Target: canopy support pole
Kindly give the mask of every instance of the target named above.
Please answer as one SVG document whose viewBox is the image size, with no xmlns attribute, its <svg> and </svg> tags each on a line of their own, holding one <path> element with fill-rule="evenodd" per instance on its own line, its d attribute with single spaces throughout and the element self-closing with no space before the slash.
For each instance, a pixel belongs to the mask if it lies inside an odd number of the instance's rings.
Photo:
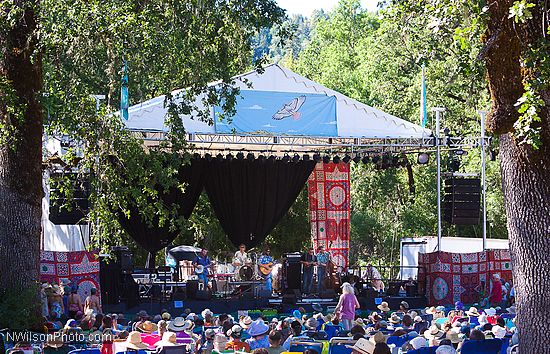
<svg viewBox="0 0 550 354">
<path fill-rule="evenodd" d="M 482 197 L 482 225 L 483 247 L 483 251 L 485 251 L 487 247 L 487 224 L 486 201 L 486 168 L 485 139 L 485 127 L 486 111 L 478 111 L 481 118 L 481 137 L 480 141 L 481 153 L 481 175 Z"/>
<path fill-rule="evenodd" d="M 441 207 L 441 166 L 440 131 L 440 127 L 441 113 L 445 111 L 445 108 L 435 107 L 431 109 L 436 113 L 436 122 L 435 139 L 436 147 L 437 169 L 437 252 L 441 251 L 442 226 Z"/>
</svg>

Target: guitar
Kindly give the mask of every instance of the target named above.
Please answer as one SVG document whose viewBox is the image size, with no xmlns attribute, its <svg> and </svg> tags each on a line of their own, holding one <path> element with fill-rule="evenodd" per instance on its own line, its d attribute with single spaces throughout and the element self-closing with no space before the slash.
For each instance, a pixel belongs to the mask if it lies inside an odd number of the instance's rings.
<svg viewBox="0 0 550 354">
<path fill-rule="evenodd" d="M 270 262 L 266 264 L 258 264 L 259 269 L 262 274 L 266 276 L 270 274 L 272 271 L 274 266 L 273 262 Z"/>
</svg>

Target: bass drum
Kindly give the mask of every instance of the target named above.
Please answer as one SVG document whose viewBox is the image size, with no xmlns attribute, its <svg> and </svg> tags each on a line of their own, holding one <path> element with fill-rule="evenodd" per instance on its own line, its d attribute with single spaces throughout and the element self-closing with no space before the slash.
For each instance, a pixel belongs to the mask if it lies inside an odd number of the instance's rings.
<svg viewBox="0 0 550 354">
<path fill-rule="evenodd" d="M 241 267 L 240 268 L 238 273 L 241 281 L 250 281 L 252 280 L 254 276 L 254 272 L 252 267 L 245 265 Z"/>
</svg>

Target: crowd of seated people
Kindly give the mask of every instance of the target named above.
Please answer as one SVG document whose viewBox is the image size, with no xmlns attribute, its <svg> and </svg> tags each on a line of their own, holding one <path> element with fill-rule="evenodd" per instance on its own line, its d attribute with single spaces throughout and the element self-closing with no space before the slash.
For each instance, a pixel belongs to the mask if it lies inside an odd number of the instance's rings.
<svg viewBox="0 0 550 354">
<path fill-rule="evenodd" d="M 307 342 L 323 343 L 325 348 L 333 337 L 345 337 L 354 344 L 348 347 L 350 353 L 367 354 L 392 353 L 393 349 L 400 348 L 402 353 L 426 347 L 434 347 L 436 353 L 450 354 L 460 353 L 464 345 L 470 341 L 481 341 L 491 338 L 501 339 L 506 348 L 518 343 L 518 333 L 514 326 L 515 305 L 503 311 L 500 307 L 481 309 L 470 306 L 467 311 L 460 301 L 451 310 L 441 306 L 422 309 L 410 309 L 408 302 L 402 301 L 397 309 L 392 310 L 387 302 L 382 302 L 377 309 L 364 316 L 356 316 L 349 330 L 345 330 L 335 314 L 320 310 L 309 314 L 301 307 L 289 315 L 271 318 L 242 316 L 236 319 L 229 314 L 215 314 L 207 308 L 197 315 L 188 309 L 175 317 L 165 310 L 158 314 L 150 315 L 145 311 L 140 311 L 130 320 L 125 318 L 123 314 L 103 314 L 89 308 L 84 311 L 74 311 L 71 317 L 63 316 L 62 309 L 48 317 L 47 332 L 59 334 L 50 338 L 41 349 L 48 354 L 62 354 L 78 348 L 95 348 L 100 354 L 113 354 L 128 351 L 158 351 L 168 347 L 181 348 L 181 353 L 191 353 L 212 354 L 240 352 L 266 354 L 298 351 L 294 343 Z M 29 343 L 17 343 L 10 354 L 29 354 Z M 322 354 L 309 347 L 302 350 L 311 354 Z M 62 303 L 62 296 L 53 300 Z"/>
</svg>

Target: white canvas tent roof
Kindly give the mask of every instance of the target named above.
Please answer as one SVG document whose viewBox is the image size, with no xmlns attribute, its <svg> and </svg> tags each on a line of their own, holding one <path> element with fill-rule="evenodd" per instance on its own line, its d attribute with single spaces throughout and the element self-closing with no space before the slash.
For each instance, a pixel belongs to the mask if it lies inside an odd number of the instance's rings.
<svg viewBox="0 0 550 354">
<path fill-rule="evenodd" d="M 264 72 L 260 74 L 254 71 L 240 75 L 235 77 L 236 85 L 242 90 L 252 90 L 303 93 L 320 93 L 336 97 L 337 129 L 337 137 L 348 138 L 372 138 L 381 139 L 426 138 L 431 135 L 431 131 L 355 100 L 308 79 L 276 64 L 266 66 Z M 160 96 L 129 107 L 129 119 L 125 123 L 128 129 L 137 131 L 154 132 L 164 132 L 168 130 L 164 122 L 167 111 L 165 107 L 165 96 Z M 188 134 L 216 134 L 214 126 L 200 121 L 189 116 L 183 116 L 183 123 Z M 200 99 L 197 99 L 197 104 L 200 109 Z M 251 88 L 244 83 L 249 81 Z M 213 108 L 210 112 L 213 116 Z"/>
</svg>

